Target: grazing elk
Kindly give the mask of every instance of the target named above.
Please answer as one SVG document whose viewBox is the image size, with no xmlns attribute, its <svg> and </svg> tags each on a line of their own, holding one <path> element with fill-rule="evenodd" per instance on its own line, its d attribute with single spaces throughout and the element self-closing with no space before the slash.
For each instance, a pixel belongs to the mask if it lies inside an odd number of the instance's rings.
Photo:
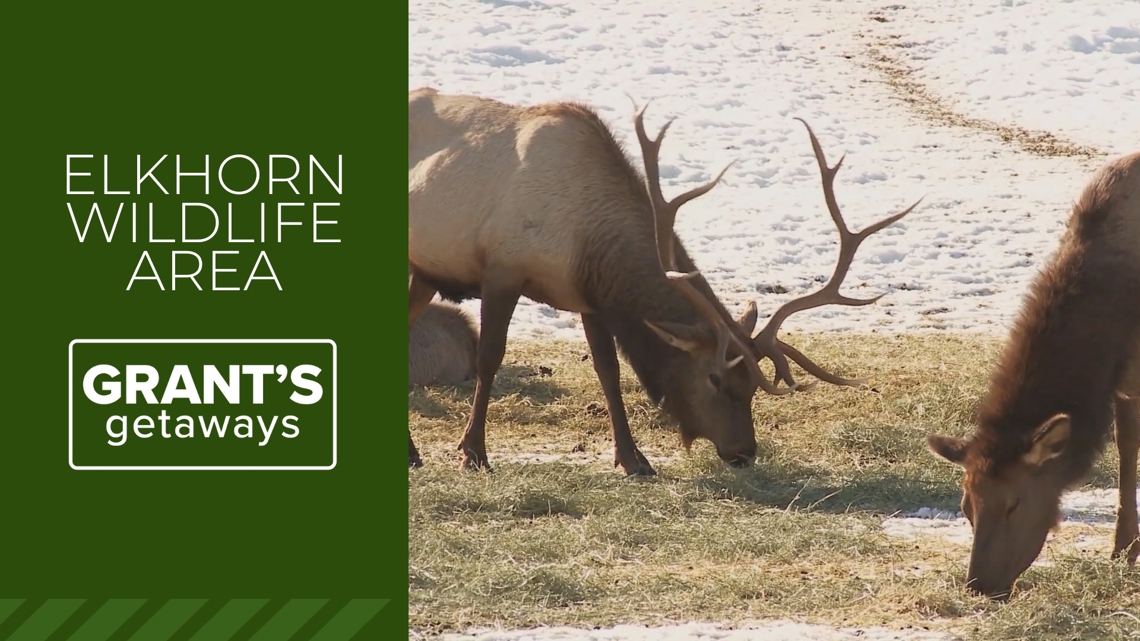
<svg viewBox="0 0 1140 641">
<path fill-rule="evenodd" d="M 1115 438 L 1120 457 L 1118 510 L 1113 558 L 1124 556 L 1133 564 L 1140 554 L 1137 519 L 1137 451 L 1140 444 L 1140 152 L 1114 161 L 1096 172 L 1075 203 L 1057 251 L 1033 281 L 978 411 L 976 431 L 968 440 L 933 434 L 926 439 L 932 452 L 965 469 L 961 509 L 972 525 L 974 536 L 966 584 L 973 591 L 996 598 L 1007 598 L 1015 581 L 1037 558 L 1051 529 L 1059 523 L 1061 493 L 1081 480 L 1103 452 L 1115 417 Z"/>
<path fill-rule="evenodd" d="M 757 451 L 750 403 L 758 387 L 773 395 L 795 391 L 788 358 L 819 379 L 842 385 L 861 384 L 829 373 L 777 338 L 778 327 L 791 313 L 831 303 L 858 306 L 875 301 L 848 298 L 837 291 L 861 241 L 906 215 L 915 205 L 856 234 L 849 232 L 835 202 L 832 183 L 839 164 L 828 168 L 816 137 L 807 128 L 821 172 L 827 206 L 841 234 L 840 257 L 831 280 L 821 290 L 781 306 L 754 340 L 751 335 L 757 320 L 755 302 L 736 320 L 725 310 L 672 231 L 678 207 L 714 188 L 721 176 L 666 203 L 659 184 L 658 153 L 667 124 L 655 141 L 646 137 L 640 110 L 634 118 L 646 173 L 640 174 L 604 122 L 590 108 L 570 101 L 521 107 L 474 96 L 441 94 L 427 87 L 409 93 L 409 327 L 436 293 L 450 301 L 479 297 L 482 305 L 473 408 L 460 444 L 464 467 L 487 467 L 485 424 L 492 383 L 504 355 L 509 323 L 520 295 L 562 310 L 579 313 L 610 416 L 617 464 L 629 475 L 655 473 L 634 442 L 621 396 L 617 344 L 650 398 L 678 421 L 680 438 L 687 448 L 697 437 L 712 441 L 720 458 L 735 467 L 749 464 Z M 758 364 L 765 357 L 774 360 L 776 379 L 769 383 Z"/>
<path fill-rule="evenodd" d="M 478 332 L 471 318 L 462 310 L 454 306 L 432 303 L 426 307 L 415 325 L 409 328 L 408 347 L 409 389 L 414 386 L 456 385 L 474 378 Z M 409 433 L 409 467 L 421 467 L 422 462 Z"/>
</svg>

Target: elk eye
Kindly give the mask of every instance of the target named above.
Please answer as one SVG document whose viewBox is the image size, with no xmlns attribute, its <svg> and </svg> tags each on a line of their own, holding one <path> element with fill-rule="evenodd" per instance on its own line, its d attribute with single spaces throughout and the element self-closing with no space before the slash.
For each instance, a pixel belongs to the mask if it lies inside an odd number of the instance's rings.
<svg viewBox="0 0 1140 641">
<path fill-rule="evenodd" d="M 1016 510 L 1020 503 L 1019 498 L 1015 498 L 1011 504 L 1007 508 L 1006 515 L 1007 517 L 1011 516 L 1014 511 Z"/>
<path fill-rule="evenodd" d="M 713 389 L 719 391 L 721 384 L 721 380 L 718 374 L 713 373 L 708 375 L 708 380 Z"/>
</svg>

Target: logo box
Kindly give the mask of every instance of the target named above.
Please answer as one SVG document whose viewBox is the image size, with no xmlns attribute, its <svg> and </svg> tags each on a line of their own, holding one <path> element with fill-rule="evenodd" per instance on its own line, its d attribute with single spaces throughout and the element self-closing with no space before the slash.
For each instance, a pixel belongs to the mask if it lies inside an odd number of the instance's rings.
<svg viewBox="0 0 1140 641">
<path fill-rule="evenodd" d="M 335 468 L 337 461 L 337 345 L 332 339 L 75 339 L 69 344 L 68 363 L 69 386 L 68 393 L 68 465 L 75 470 L 288 470 L 330 470 Z M 331 353 L 326 363 L 330 363 L 331 385 L 324 388 L 324 395 L 319 404 L 331 405 L 331 422 L 327 430 L 331 439 L 331 461 L 327 458 L 319 463 L 309 464 L 293 461 L 283 464 L 268 463 L 264 464 L 89 464 L 86 459 L 91 458 L 89 453 L 81 463 L 76 462 L 76 402 L 92 405 L 81 390 L 82 380 L 76 378 L 76 348 L 87 345 L 158 346 L 183 345 L 190 346 L 186 355 L 193 361 L 193 353 L 209 346 L 304 346 L 305 351 L 327 345 Z M 137 404 L 136 408 L 148 408 L 147 404 Z M 230 360 L 243 361 L 235 355 Z M 255 434 L 255 438 L 248 440 L 257 441 L 259 435 Z M 320 441 L 327 449 L 327 441 Z M 146 360 L 135 358 L 135 362 Z"/>
</svg>

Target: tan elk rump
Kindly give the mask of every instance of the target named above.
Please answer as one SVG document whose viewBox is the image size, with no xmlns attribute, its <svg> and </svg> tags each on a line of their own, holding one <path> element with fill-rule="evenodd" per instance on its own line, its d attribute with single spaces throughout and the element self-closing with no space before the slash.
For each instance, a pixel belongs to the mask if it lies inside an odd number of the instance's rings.
<svg viewBox="0 0 1140 641">
<path fill-rule="evenodd" d="M 409 389 L 415 386 L 452 386 L 471 380 L 475 375 L 475 362 L 478 337 L 478 332 L 471 318 L 462 310 L 451 305 L 432 303 L 425 307 L 416 324 L 409 328 L 408 347 Z M 409 433 L 409 467 L 422 467 L 422 461 Z"/>
<path fill-rule="evenodd" d="M 1140 152 L 1108 163 L 1093 176 L 1075 203 L 1059 247 L 1031 285 L 979 409 L 975 433 L 966 440 L 937 434 L 927 438 L 934 453 L 964 468 L 962 509 L 975 531 L 966 584 L 974 591 L 1001 599 L 1008 596 L 1015 580 L 1031 565 L 1041 551 L 1050 529 L 1060 521 L 1060 494 L 1084 478 L 1105 448 L 1113 425 L 1120 458 L 1120 496 L 1113 557 L 1124 556 L 1133 564 L 1140 553 L 1137 519 L 1137 450 L 1140 445 Z"/>
<path fill-rule="evenodd" d="M 621 395 L 617 349 L 621 351 L 651 399 L 677 420 L 682 442 L 687 446 L 698 437 L 710 440 L 723 460 L 733 465 L 748 465 L 757 451 L 750 404 L 758 388 L 776 395 L 796 390 L 787 358 L 822 380 L 849 386 L 859 382 L 831 375 L 776 337 L 781 322 L 794 312 L 826 304 L 861 305 L 875 301 L 846 298 L 837 292 L 861 240 L 906 215 L 913 207 L 855 234 L 848 232 L 833 195 L 833 178 L 840 164 L 828 168 L 814 134 L 807 130 L 823 176 L 824 199 L 841 235 L 841 252 L 833 277 L 823 289 L 781 307 L 755 339 L 756 308 L 754 303 L 736 320 L 729 315 L 674 234 L 672 226 L 679 206 L 711 189 L 720 178 L 666 202 L 658 184 L 657 159 L 662 133 L 655 141 L 646 137 L 640 111 L 634 119 L 647 173 L 639 172 L 604 122 L 588 106 L 566 102 L 519 107 L 476 96 L 445 95 L 426 87 L 409 93 L 409 328 L 437 291 L 447 301 L 482 298 L 474 406 L 459 446 L 465 466 L 486 467 L 485 424 L 491 386 L 504 354 L 508 327 L 520 295 L 562 310 L 579 313 L 610 416 L 616 461 L 629 475 L 655 473 L 632 439 Z M 777 380 L 769 382 L 757 364 L 765 357 L 774 360 Z"/>
<path fill-rule="evenodd" d="M 478 332 L 473 321 L 462 309 L 446 304 L 432 303 L 426 307 L 415 325 L 409 328 L 408 343 L 408 360 L 409 386 L 453 386 L 471 380 L 475 377 L 475 366 Z"/>
</svg>

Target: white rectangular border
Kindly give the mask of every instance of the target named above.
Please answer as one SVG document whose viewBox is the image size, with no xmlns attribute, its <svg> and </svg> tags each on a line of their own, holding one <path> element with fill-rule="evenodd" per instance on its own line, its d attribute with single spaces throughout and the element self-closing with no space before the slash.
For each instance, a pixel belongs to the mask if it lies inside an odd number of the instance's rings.
<svg viewBox="0 0 1140 641">
<path fill-rule="evenodd" d="M 268 471 L 281 470 L 330 470 L 336 467 L 337 461 L 337 345 L 332 339 L 76 339 L 69 342 L 68 353 L 68 401 L 69 423 L 68 442 L 69 466 L 75 470 L 264 470 Z M 333 419 L 332 424 L 333 448 L 333 460 L 330 466 L 75 466 L 73 459 L 73 389 L 74 385 L 73 358 L 73 349 L 76 344 L 149 344 L 330 344 L 333 350 L 332 367 L 333 371 L 332 384 Z"/>
</svg>

